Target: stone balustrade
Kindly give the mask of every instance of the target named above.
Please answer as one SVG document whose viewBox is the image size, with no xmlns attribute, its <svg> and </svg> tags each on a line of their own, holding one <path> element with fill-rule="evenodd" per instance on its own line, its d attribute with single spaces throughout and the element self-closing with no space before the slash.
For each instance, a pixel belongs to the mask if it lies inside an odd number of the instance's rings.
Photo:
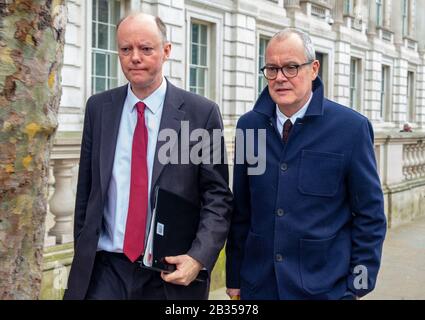
<svg viewBox="0 0 425 320">
<path fill-rule="evenodd" d="M 78 165 L 80 151 L 81 133 L 75 132 L 69 132 L 67 133 L 58 133 L 55 138 L 51 158 L 52 173 L 49 178 L 50 189 L 54 191 L 50 191 L 49 206 L 49 210 L 46 221 L 47 226 L 45 230 L 49 232 L 46 235 L 47 245 L 52 244 L 50 239 L 54 238 L 53 244 L 63 244 L 73 241 L 73 218 L 75 203 L 75 195 L 76 169 Z"/>
</svg>

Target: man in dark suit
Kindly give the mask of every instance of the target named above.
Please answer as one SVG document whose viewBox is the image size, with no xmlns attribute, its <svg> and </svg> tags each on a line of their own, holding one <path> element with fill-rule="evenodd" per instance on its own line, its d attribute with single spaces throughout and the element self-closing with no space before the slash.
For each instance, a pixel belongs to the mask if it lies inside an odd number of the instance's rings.
<svg viewBox="0 0 425 320">
<path fill-rule="evenodd" d="M 262 142 L 259 138 L 251 148 L 259 154 L 260 160 L 266 163 L 264 173 L 250 176 L 250 158 L 235 164 L 233 189 L 235 204 L 226 250 L 226 269 L 228 293 L 233 298 L 239 296 L 243 299 L 355 299 L 373 290 L 379 269 L 383 242 L 386 231 L 383 195 L 376 167 L 373 144 L 373 131 L 368 119 L 355 111 L 324 98 L 322 82 L 318 76 L 319 65 L 310 36 L 296 29 L 287 29 L 276 34 L 269 42 L 265 56 L 266 65 L 262 69 L 268 83 L 252 110 L 239 119 L 237 127 L 246 135 L 252 130 L 265 132 L 265 147 L 258 144 Z M 235 155 L 239 153 L 244 146 L 241 142 L 236 144 Z"/>
<path fill-rule="evenodd" d="M 231 209 L 232 196 L 228 186 L 228 169 L 225 160 L 224 138 L 220 142 L 221 158 L 219 163 L 170 163 L 158 156 L 161 148 L 167 143 L 158 138 L 163 129 L 172 130 L 178 134 L 184 121 L 188 124 L 189 130 L 204 129 L 210 133 L 215 129 L 223 130 L 223 126 L 218 106 L 205 98 L 177 88 L 162 76 L 162 65 L 170 56 L 171 45 L 166 39 L 166 27 L 159 18 L 144 14 L 133 14 L 122 20 L 117 27 L 117 40 L 121 67 L 130 84 L 92 96 L 86 106 L 76 200 L 74 236 L 75 242 L 75 253 L 64 298 L 69 299 L 204 299 L 208 297 L 209 281 L 194 281 L 202 267 L 210 273 L 227 236 Z M 167 258 L 168 262 L 176 265 L 176 271 L 166 274 L 141 268 L 137 261 L 142 259 L 154 203 L 154 191 L 157 186 L 179 195 L 200 207 L 200 221 L 196 236 L 187 254 Z M 189 149 L 180 148 L 182 137 L 180 133 L 178 140 L 170 150 L 171 154 L 188 152 L 193 145 L 189 144 Z"/>
</svg>

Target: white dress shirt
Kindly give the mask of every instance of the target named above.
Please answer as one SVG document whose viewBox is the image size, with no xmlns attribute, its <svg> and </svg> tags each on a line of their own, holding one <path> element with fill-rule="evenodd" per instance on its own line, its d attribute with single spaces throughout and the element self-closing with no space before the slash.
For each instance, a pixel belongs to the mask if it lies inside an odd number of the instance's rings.
<svg viewBox="0 0 425 320">
<path fill-rule="evenodd" d="M 276 105 L 277 124 L 277 128 L 281 136 L 283 130 L 283 126 L 287 119 L 290 119 L 291 123 L 294 125 L 297 118 L 303 118 L 306 112 L 313 95 L 313 93 L 311 93 L 310 97 L 306 103 L 302 108 L 289 118 L 281 112 L 277 104 Z"/>
<path fill-rule="evenodd" d="M 103 214 L 103 223 L 98 244 L 98 251 L 103 250 L 111 252 L 123 252 L 123 246 L 129 202 L 130 188 L 132 147 L 133 135 L 137 122 L 137 111 L 135 107 L 136 103 L 142 101 L 147 105 L 144 114 L 148 135 L 147 159 L 148 171 L 148 198 L 150 200 L 152 173 L 157 139 L 163 108 L 167 86 L 166 78 L 163 78 L 161 85 L 149 96 L 142 100 L 138 99 L 132 91 L 130 84 L 128 86 L 128 90 L 122 113 L 117 141 L 111 178 L 108 189 Z M 151 210 L 150 201 L 148 201 L 148 218 L 151 214 Z M 149 228 L 149 221 L 147 221 L 147 231 Z"/>
</svg>

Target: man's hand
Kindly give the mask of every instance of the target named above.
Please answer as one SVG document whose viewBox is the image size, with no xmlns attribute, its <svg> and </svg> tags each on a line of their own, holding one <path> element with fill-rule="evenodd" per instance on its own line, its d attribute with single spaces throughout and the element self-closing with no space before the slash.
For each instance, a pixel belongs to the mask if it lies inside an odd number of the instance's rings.
<svg viewBox="0 0 425 320">
<path fill-rule="evenodd" d="M 227 288 L 226 293 L 232 301 L 233 300 L 239 300 L 240 298 L 240 289 L 231 288 Z"/>
<path fill-rule="evenodd" d="M 188 286 L 193 280 L 195 280 L 198 274 L 203 267 L 198 261 L 188 255 L 181 255 L 177 256 L 173 256 L 167 257 L 165 259 L 167 263 L 174 264 L 176 265 L 176 270 L 171 273 L 166 273 L 162 272 L 161 276 L 164 281 L 175 284 L 180 285 Z"/>
</svg>

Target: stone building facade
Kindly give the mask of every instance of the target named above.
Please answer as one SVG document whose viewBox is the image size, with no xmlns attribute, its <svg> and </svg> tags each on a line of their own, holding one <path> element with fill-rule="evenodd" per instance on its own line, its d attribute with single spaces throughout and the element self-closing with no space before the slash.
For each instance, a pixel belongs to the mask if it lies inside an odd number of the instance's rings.
<svg viewBox="0 0 425 320">
<path fill-rule="evenodd" d="M 125 83 L 125 79 L 120 70 L 115 41 L 116 24 L 121 17 L 132 11 L 141 11 L 159 16 L 165 22 L 169 39 L 172 43 L 171 59 L 165 64 L 164 73 L 174 85 L 205 95 L 219 104 L 224 119 L 229 155 L 231 159 L 233 134 L 237 119 L 252 107 L 265 82 L 259 70 L 264 63 L 264 52 L 268 41 L 274 33 L 286 27 L 297 27 L 311 34 L 321 66 L 320 75 L 325 84 L 325 94 L 331 99 L 359 111 L 371 120 L 375 131 L 375 148 L 380 175 L 385 195 L 386 212 L 390 228 L 425 214 L 425 72 L 425 20 L 420 19 L 425 12 L 425 1 L 417 0 L 137 0 L 68 0 L 68 19 L 62 80 L 63 89 L 59 117 L 59 126 L 52 155 L 51 189 L 50 210 L 47 222 L 46 246 L 49 254 L 54 254 L 53 245 L 69 243 L 72 239 L 72 218 L 74 205 L 76 177 L 85 103 L 90 95 Z M 405 122 L 410 122 L 413 132 L 399 132 Z M 61 251 L 70 249 L 59 246 Z"/>
</svg>

